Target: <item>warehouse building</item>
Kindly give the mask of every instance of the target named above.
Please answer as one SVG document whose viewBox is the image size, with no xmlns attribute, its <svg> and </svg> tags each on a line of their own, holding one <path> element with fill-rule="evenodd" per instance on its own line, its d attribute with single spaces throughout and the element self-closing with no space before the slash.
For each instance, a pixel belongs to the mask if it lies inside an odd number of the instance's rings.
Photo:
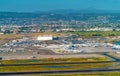
<svg viewBox="0 0 120 76">
<path fill-rule="evenodd" d="M 50 40 L 58 40 L 59 38 L 60 37 L 48 36 L 39 36 L 38 35 L 37 40 L 43 41 Z"/>
</svg>

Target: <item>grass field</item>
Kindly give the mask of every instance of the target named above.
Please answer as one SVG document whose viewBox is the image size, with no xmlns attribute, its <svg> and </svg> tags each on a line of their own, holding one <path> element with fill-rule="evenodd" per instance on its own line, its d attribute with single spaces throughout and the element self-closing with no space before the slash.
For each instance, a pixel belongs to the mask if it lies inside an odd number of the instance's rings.
<svg viewBox="0 0 120 76">
<path fill-rule="evenodd" d="M 77 32 L 71 32 L 71 33 L 80 35 L 81 36 L 89 37 L 96 36 L 100 37 L 113 36 L 120 36 L 120 32 L 116 31 L 81 31 Z"/>
<path fill-rule="evenodd" d="M 52 71 L 57 70 L 81 70 L 85 69 L 98 68 L 102 68 L 111 66 L 116 63 L 99 63 L 93 64 L 89 63 L 91 64 L 53 64 L 55 65 L 51 64 L 49 64 L 45 65 L 47 64 L 43 65 L 38 65 L 24 66 L 0 66 L 0 72 L 24 72 L 39 71 L 50 71 L 54 70 Z"/>
<path fill-rule="evenodd" d="M 102 73 L 87 73 L 75 74 L 59 74 L 57 75 L 58 74 L 46 75 L 40 75 L 42 76 L 120 76 L 120 72 L 104 72 Z M 28 75 L 31 76 L 33 75 Z M 38 76 L 39 76 L 39 75 L 35 75 Z M 27 75 L 26 74 L 26 76 L 27 76 Z"/>
<path fill-rule="evenodd" d="M 109 61 L 109 58 L 105 57 L 99 57 L 97 58 L 59 58 L 55 59 L 51 58 L 45 59 L 36 59 L 22 60 L 4 60 L 0 63 L 5 64 L 30 64 L 35 63 L 33 64 L 37 63 L 35 64 L 40 63 L 47 63 L 52 62 L 50 63 L 57 62 L 91 62 L 104 61 Z"/>
<path fill-rule="evenodd" d="M 4 35 L 0 35 L 0 40 L 8 40 L 15 39 L 23 37 L 23 35 L 19 34 L 2 34 Z"/>
<path fill-rule="evenodd" d="M 89 61 L 93 62 L 100 61 L 106 61 L 110 59 L 103 57 L 99 58 L 73 58 L 57 59 L 51 59 L 53 58 L 45 59 L 39 59 L 23 60 L 4 60 L 0 63 L 5 64 L 38 64 L 38 63 L 43 65 L 39 65 L 23 66 L 0 66 L 0 72 L 20 72 L 35 71 L 43 71 L 43 70 L 47 71 L 52 70 L 50 71 L 55 70 L 78 70 L 94 68 L 102 68 L 106 66 L 106 67 L 110 66 L 114 64 L 117 64 L 115 63 L 101 63 L 91 64 L 93 63 L 89 64 L 56 64 L 54 62 L 91 62 Z M 50 63 L 54 63 L 54 64 L 49 64 Z M 48 64 L 44 64 L 47 63 L 48 63 Z"/>
<path fill-rule="evenodd" d="M 19 39 L 23 37 L 23 35 L 19 34 L 6 34 L 4 35 L 0 35 L 0 46 L 10 41 L 15 39 Z"/>
</svg>

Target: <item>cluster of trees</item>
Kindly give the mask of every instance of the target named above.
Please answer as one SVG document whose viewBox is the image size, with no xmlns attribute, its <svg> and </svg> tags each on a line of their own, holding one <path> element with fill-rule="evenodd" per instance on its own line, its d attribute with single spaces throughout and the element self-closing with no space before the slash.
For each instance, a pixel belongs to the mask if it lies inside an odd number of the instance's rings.
<svg viewBox="0 0 120 76">
<path fill-rule="evenodd" d="M 120 36 L 120 32 L 116 31 L 95 31 L 89 32 L 91 31 L 86 31 L 82 32 L 84 31 L 80 31 L 78 32 L 73 32 L 71 33 L 76 34 L 80 36 L 93 37 L 100 37 L 113 36 Z"/>
</svg>

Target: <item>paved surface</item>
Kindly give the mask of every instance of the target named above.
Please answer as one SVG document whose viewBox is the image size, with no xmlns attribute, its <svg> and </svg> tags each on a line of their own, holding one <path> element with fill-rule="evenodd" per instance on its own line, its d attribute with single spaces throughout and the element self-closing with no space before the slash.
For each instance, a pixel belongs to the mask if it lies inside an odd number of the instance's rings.
<svg viewBox="0 0 120 76">
<path fill-rule="evenodd" d="M 91 64 L 104 63 L 117 62 L 115 61 L 100 61 L 96 62 L 57 62 L 45 63 L 32 64 L 0 64 L 0 66 L 25 66 L 38 65 L 55 65 L 59 64 L 57 65 L 64 64 Z"/>
<path fill-rule="evenodd" d="M 63 71 L 47 71 L 33 72 L 14 72 L 0 73 L 0 75 L 4 76 L 2 75 L 22 75 L 29 74 L 27 75 L 32 74 L 61 74 L 68 73 L 66 74 L 73 73 L 83 73 L 90 72 L 88 73 L 97 72 L 120 72 L 120 69 L 92 69 L 88 70 L 71 70 L 67 71 L 69 70 Z"/>
</svg>

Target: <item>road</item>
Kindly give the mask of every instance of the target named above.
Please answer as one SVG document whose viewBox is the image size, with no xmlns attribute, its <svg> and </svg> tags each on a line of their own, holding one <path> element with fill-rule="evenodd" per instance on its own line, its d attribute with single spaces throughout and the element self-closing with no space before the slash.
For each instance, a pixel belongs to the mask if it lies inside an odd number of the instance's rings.
<svg viewBox="0 0 120 76">
<path fill-rule="evenodd" d="M 120 62 L 120 59 L 116 57 L 112 56 L 107 53 L 100 53 L 103 55 L 109 58 L 114 61 L 119 62 Z"/>
</svg>

